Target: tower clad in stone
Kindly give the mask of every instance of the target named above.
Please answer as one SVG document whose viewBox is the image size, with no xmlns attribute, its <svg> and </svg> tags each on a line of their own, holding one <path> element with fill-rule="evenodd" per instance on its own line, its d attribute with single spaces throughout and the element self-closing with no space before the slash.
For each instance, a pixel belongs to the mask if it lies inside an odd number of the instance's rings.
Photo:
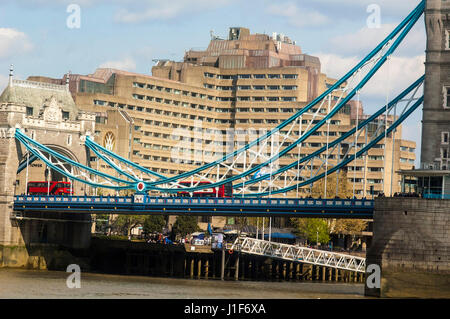
<svg viewBox="0 0 450 319">
<path fill-rule="evenodd" d="M 426 32 L 427 32 L 426 65 L 425 71 L 426 73 L 422 128 L 421 165 L 421 169 L 442 170 L 449 170 L 450 101 L 450 1 L 434 0 L 427 0 L 425 16 Z"/>
</svg>

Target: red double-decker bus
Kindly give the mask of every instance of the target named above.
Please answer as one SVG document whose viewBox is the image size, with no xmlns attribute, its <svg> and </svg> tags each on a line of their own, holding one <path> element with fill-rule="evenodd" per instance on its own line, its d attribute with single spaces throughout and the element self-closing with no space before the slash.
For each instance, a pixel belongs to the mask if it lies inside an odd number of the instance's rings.
<svg viewBox="0 0 450 319">
<path fill-rule="evenodd" d="M 44 181 L 31 181 L 33 182 L 28 182 L 27 187 L 27 194 L 34 195 L 73 195 L 73 190 L 71 190 L 71 182 L 57 181 L 52 181 L 48 182 Z"/>
<path fill-rule="evenodd" d="M 201 190 L 193 192 L 193 197 L 232 197 L 232 187 L 231 183 L 227 183 L 229 184 L 224 184 L 218 187 L 205 188 Z M 211 182 L 205 181 L 197 182 L 183 181 L 178 183 L 186 187 L 191 187 L 191 185 L 196 186 L 211 184 Z M 190 192 L 184 191 L 180 191 L 176 193 L 178 197 L 190 197 Z"/>
</svg>

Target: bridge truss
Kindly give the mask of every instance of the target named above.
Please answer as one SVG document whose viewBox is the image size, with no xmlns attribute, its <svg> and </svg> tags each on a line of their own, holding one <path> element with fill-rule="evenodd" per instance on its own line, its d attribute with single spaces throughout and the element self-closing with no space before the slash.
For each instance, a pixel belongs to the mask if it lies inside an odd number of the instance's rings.
<svg viewBox="0 0 450 319">
<path fill-rule="evenodd" d="M 97 156 L 98 162 L 101 161 L 116 172 L 114 176 L 74 161 L 28 137 L 22 130 L 16 129 L 15 137 L 28 151 L 27 159 L 20 164 L 19 172 L 33 160 L 40 159 L 50 168 L 64 175 L 70 180 L 78 181 L 94 188 L 108 188 L 116 191 L 130 189 L 141 191 L 158 191 L 162 193 L 176 193 L 181 190 L 191 192 L 231 183 L 236 197 L 258 197 L 297 191 L 301 187 L 309 185 L 341 169 L 359 157 L 366 155 L 368 151 L 397 128 L 408 116 L 423 103 L 420 89 L 425 77 L 420 78 L 367 119 L 361 121 L 357 119 L 355 127 L 339 137 L 332 139 L 329 135 L 329 129 L 333 122 L 333 117 L 355 96 L 359 99 L 361 90 L 373 76 L 392 55 L 423 13 L 426 1 L 422 1 L 383 41 L 352 69 L 321 95 L 291 117 L 260 137 L 250 141 L 241 140 L 244 146 L 216 160 L 188 172 L 171 177 L 154 172 L 124 158 L 95 143 L 89 135 L 85 137 L 84 142 L 87 149 Z M 301 149 L 305 141 L 325 125 L 326 129 L 327 144 L 309 155 L 301 156 Z M 282 158 L 298 158 L 287 165 L 279 166 L 278 161 Z M 400 116 L 394 116 L 391 122 L 386 121 L 390 113 L 396 115 L 398 108 Z M 376 126 L 376 130 L 368 135 L 369 126 Z M 362 148 L 358 140 L 363 135 L 365 140 Z M 266 147 L 270 147 L 270 153 L 265 152 Z M 206 180 L 211 184 L 199 184 Z M 253 187 L 257 182 L 259 187 Z"/>
</svg>

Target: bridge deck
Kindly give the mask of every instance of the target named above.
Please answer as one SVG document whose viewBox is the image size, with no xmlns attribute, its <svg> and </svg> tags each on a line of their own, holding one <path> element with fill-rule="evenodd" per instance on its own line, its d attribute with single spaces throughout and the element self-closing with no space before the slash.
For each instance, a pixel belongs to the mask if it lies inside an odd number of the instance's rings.
<svg viewBox="0 0 450 319">
<path fill-rule="evenodd" d="M 291 261 L 311 264 L 321 266 L 364 273 L 366 260 L 365 258 L 349 255 L 328 251 L 313 249 L 305 247 L 291 245 L 244 237 L 238 237 L 235 242 L 231 245 L 231 249 L 237 250 L 243 253 L 264 256 Z"/>
<path fill-rule="evenodd" d="M 373 200 L 343 199 L 311 199 L 277 198 L 220 198 L 152 197 L 145 195 L 137 195 L 125 197 L 79 196 L 28 196 L 23 195 L 15 197 L 14 210 L 23 212 L 32 211 L 53 211 L 73 213 L 100 213 L 123 214 L 149 214 L 153 213 L 177 215 L 183 214 L 196 215 L 225 216 L 279 216 L 302 217 L 345 218 L 372 218 L 374 205 Z"/>
</svg>

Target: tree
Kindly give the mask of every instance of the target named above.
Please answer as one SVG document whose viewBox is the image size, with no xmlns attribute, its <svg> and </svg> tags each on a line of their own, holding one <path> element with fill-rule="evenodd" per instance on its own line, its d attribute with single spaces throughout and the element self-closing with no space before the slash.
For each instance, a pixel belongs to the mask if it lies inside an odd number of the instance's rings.
<svg viewBox="0 0 450 319">
<path fill-rule="evenodd" d="M 369 223 L 365 220 L 359 219 L 336 219 L 338 220 L 333 220 L 330 225 L 330 233 L 355 235 L 360 233 L 366 229 L 368 224 Z"/>
<path fill-rule="evenodd" d="M 312 191 L 313 197 L 318 198 L 319 196 L 322 198 L 334 198 L 336 195 L 336 187 L 338 184 L 338 198 L 349 198 L 353 197 L 353 192 L 351 183 L 347 180 L 347 172 L 342 169 L 339 175 L 339 180 L 337 185 L 337 172 L 327 176 L 327 197 L 324 196 L 325 187 L 325 178 L 318 181 L 313 185 Z M 357 234 L 367 228 L 367 221 L 359 219 L 330 219 L 328 222 L 328 226 L 330 233 L 343 234 Z"/>
<path fill-rule="evenodd" d="M 143 227 L 144 232 L 149 233 L 158 232 L 162 232 L 163 229 L 166 224 L 166 223 L 165 219 L 163 215 L 150 215 L 145 218 L 144 222 Z"/>
<path fill-rule="evenodd" d="M 106 214 L 93 214 L 93 216 L 95 223 L 95 227 L 96 231 L 105 232 L 107 231 L 110 215 Z"/>
<path fill-rule="evenodd" d="M 119 215 L 112 221 L 111 226 L 111 231 L 129 236 L 131 233 L 132 229 L 133 229 L 141 225 L 143 225 L 146 217 L 142 215 Z"/>
<path fill-rule="evenodd" d="M 189 216 L 183 215 L 177 217 L 176 221 L 173 226 L 172 229 L 175 234 L 180 234 L 181 236 L 185 236 L 188 234 L 195 232 L 200 229 L 199 228 L 197 222 L 197 217 L 195 216 Z"/>
<path fill-rule="evenodd" d="M 327 176 L 327 184 L 326 197 L 325 194 L 325 178 L 320 179 L 319 181 L 315 182 L 312 188 L 312 196 L 315 198 L 336 198 L 336 188 L 338 185 L 338 191 L 337 196 L 340 198 L 347 198 L 353 196 L 352 188 L 347 178 L 347 173 L 345 170 L 341 170 L 339 174 L 339 180 L 337 180 L 337 172 Z"/>
<path fill-rule="evenodd" d="M 330 239 L 329 234 L 329 229 L 327 221 L 328 220 L 316 218 L 291 218 L 290 221 L 295 229 L 295 234 L 301 237 L 305 237 L 309 242 L 317 242 L 317 238 L 319 243 L 324 243 L 322 244 L 328 243 Z"/>
</svg>

